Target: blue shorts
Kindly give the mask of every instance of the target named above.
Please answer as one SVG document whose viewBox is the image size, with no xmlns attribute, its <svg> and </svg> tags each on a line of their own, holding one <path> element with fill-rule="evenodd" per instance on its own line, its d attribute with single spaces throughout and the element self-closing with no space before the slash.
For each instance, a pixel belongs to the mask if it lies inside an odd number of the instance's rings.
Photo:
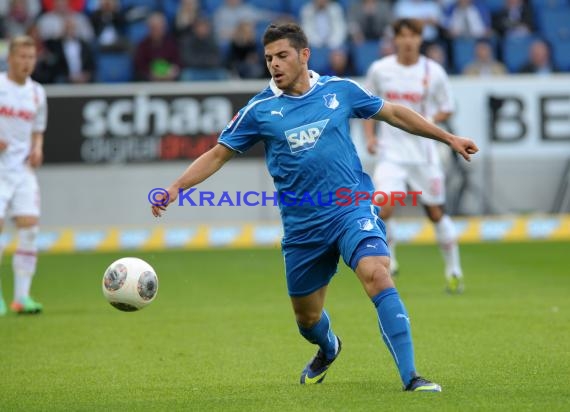
<svg viewBox="0 0 570 412">
<path fill-rule="evenodd" d="M 299 242 L 283 242 L 282 247 L 285 264 L 288 292 L 290 296 L 306 296 L 328 284 L 336 272 L 339 260 L 341 255 L 346 264 L 355 270 L 361 258 L 367 256 L 390 256 L 389 250 L 386 242 L 385 227 L 381 219 L 368 207 L 356 208 L 332 221 L 329 227 L 317 237 L 311 237 Z"/>
</svg>

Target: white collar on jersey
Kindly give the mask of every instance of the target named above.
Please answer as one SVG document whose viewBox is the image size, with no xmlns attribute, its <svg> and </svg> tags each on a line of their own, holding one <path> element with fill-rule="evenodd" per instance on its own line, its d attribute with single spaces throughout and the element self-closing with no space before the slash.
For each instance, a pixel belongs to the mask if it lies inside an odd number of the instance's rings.
<svg viewBox="0 0 570 412">
<path fill-rule="evenodd" d="M 309 81 L 310 87 L 313 87 L 317 82 L 320 77 L 321 76 L 317 73 L 311 70 L 309 70 Z M 270 88 L 275 95 L 278 96 L 282 95 L 284 92 L 276 86 L 275 81 L 271 78 L 269 85 Z"/>
</svg>

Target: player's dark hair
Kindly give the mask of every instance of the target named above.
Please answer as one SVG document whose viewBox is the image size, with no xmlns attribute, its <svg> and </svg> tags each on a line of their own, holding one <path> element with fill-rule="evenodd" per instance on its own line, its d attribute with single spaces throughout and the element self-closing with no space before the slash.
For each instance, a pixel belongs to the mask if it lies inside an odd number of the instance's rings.
<svg viewBox="0 0 570 412">
<path fill-rule="evenodd" d="M 404 19 L 399 19 L 393 22 L 392 26 L 393 32 L 394 30 L 394 35 L 398 35 L 401 33 L 402 29 L 407 28 L 416 34 L 421 35 L 423 31 L 423 25 L 422 21 L 418 19 L 408 18 L 402 18 Z"/>
<path fill-rule="evenodd" d="M 306 35 L 300 26 L 295 23 L 284 23 L 280 24 L 272 24 L 268 26 L 263 36 L 263 45 L 265 46 L 270 43 L 283 39 L 288 39 L 292 47 L 298 51 L 308 47 L 308 41 Z"/>
</svg>

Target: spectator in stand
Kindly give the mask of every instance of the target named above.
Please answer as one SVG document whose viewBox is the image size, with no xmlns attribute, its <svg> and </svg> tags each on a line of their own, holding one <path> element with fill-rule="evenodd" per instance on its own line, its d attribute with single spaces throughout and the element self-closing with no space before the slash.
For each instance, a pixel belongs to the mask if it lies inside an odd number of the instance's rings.
<svg viewBox="0 0 570 412">
<path fill-rule="evenodd" d="M 214 35 L 210 21 L 203 17 L 199 17 L 194 24 L 194 30 L 183 34 L 178 38 L 179 44 L 179 51 L 182 67 L 181 80 L 185 81 L 204 80 L 221 80 L 228 77 L 226 71 L 222 68 L 223 64 L 221 52 Z"/>
<path fill-rule="evenodd" d="M 265 77 L 266 73 L 265 65 L 261 58 L 258 47 L 253 24 L 247 21 L 242 21 L 237 27 L 229 47 L 227 59 L 227 68 L 237 77 L 245 79 L 253 79 Z"/>
<path fill-rule="evenodd" d="M 353 2 L 349 12 L 348 20 L 349 24 L 349 32 L 353 43 L 358 44 L 368 41 L 379 41 L 384 35 L 386 30 L 389 26 L 392 19 L 391 3 L 387 0 L 361 0 Z"/>
<path fill-rule="evenodd" d="M 69 3 L 69 8 L 73 11 L 80 13 L 85 10 L 85 6 L 86 0 L 69 0 L 68 5 Z M 42 0 L 43 11 L 49 12 L 58 8 L 57 4 L 58 0 Z"/>
<path fill-rule="evenodd" d="M 484 39 L 481 39 L 477 41 L 474 52 L 474 60 L 464 68 L 463 74 L 474 76 L 482 76 L 503 75 L 507 73 L 506 67 L 501 63 L 495 60 L 492 47 L 489 41 Z"/>
<path fill-rule="evenodd" d="M 440 64 L 445 70 L 447 72 L 449 72 L 449 68 L 447 54 L 444 47 L 438 43 L 432 43 L 428 44 L 425 50 L 425 55 L 429 58 Z"/>
<path fill-rule="evenodd" d="M 28 28 L 26 34 L 34 40 L 36 49 L 37 61 L 34 71 L 31 75 L 32 79 L 42 84 L 54 83 L 57 70 L 56 64 L 57 62 L 57 58 L 50 49 L 46 46 L 45 42 L 41 39 L 37 25 L 34 24 Z"/>
<path fill-rule="evenodd" d="M 482 38 L 491 35 L 491 19 L 488 7 L 483 3 L 478 0 L 458 0 L 447 11 L 445 21 L 445 26 L 449 35 L 453 38 Z"/>
<path fill-rule="evenodd" d="M 394 19 L 411 18 L 421 20 L 423 24 L 423 31 L 422 36 L 424 41 L 430 43 L 434 42 L 440 39 L 441 23 L 443 14 L 440 6 L 438 2 L 434 0 L 397 0 L 394 7 Z"/>
<path fill-rule="evenodd" d="M 338 3 L 327 0 L 314 0 L 305 4 L 301 9 L 300 16 L 302 28 L 306 34 L 311 47 L 327 47 L 331 49 L 336 49 L 342 47 L 347 39 L 347 30 L 346 19 L 343 9 Z"/>
<path fill-rule="evenodd" d="M 102 50 L 125 50 L 129 47 L 129 43 L 125 36 L 126 24 L 125 16 L 120 9 L 119 0 L 100 0 L 99 4 L 99 8 L 94 11 L 91 16 L 91 21 L 95 34 L 98 47 Z"/>
<path fill-rule="evenodd" d="M 549 46 L 544 40 L 536 40 L 531 45 L 529 52 L 528 63 L 521 69 L 520 73 L 532 73 L 542 75 L 546 75 L 558 72 L 560 71 L 554 64 L 551 59 L 551 55 Z"/>
<path fill-rule="evenodd" d="M 492 24 L 493 29 L 501 36 L 522 35 L 526 35 L 534 31 L 532 11 L 528 3 L 524 0 L 505 0 L 505 5 L 503 8 L 493 15 Z"/>
<path fill-rule="evenodd" d="M 241 0 L 225 0 L 223 4 L 214 12 L 214 30 L 219 43 L 223 45 L 230 42 L 235 31 L 240 22 L 245 21 L 256 23 L 262 21 L 270 21 L 278 17 L 276 14 L 268 11 L 259 9 L 249 4 L 245 3 Z"/>
<path fill-rule="evenodd" d="M 4 36 L 8 38 L 12 38 L 25 33 L 28 28 L 32 25 L 39 11 L 39 2 L 37 3 L 27 0 L 9 0 L 6 4 L 8 8 L 5 15 L 4 22 Z"/>
<path fill-rule="evenodd" d="M 353 75 L 353 72 L 349 55 L 345 48 L 338 48 L 330 51 L 329 56 L 329 65 L 330 71 L 327 73 L 322 74 L 342 77 L 348 77 Z"/>
<path fill-rule="evenodd" d="M 42 10 L 41 0 L 24 0 L 26 11 L 27 9 L 27 14 L 33 18 L 35 18 L 39 15 Z M 0 0 L 0 18 L 9 14 L 9 11 L 12 6 L 13 0 Z"/>
<path fill-rule="evenodd" d="M 57 39 L 63 37 L 65 29 L 65 20 L 67 16 L 71 16 L 75 21 L 75 25 L 77 29 L 77 33 L 80 38 L 88 42 L 92 41 L 94 37 L 93 29 L 89 20 L 84 14 L 74 11 L 70 5 L 70 0 L 54 0 L 53 10 L 46 13 L 40 16 L 37 22 L 40 35 L 44 41 L 52 39 Z"/>
<path fill-rule="evenodd" d="M 79 84 L 88 83 L 92 81 L 95 69 L 95 61 L 92 49 L 89 44 L 78 36 L 76 25 L 76 21 L 70 14 L 64 21 L 64 34 L 62 38 L 46 42 L 46 46 L 50 49 L 55 59 L 54 66 L 55 64 L 56 76 L 55 81 L 58 83 L 68 83 Z"/>
<path fill-rule="evenodd" d="M 168 33 L 167 23 L 164 14 L 157 12 L 153 12 L 147 19 L 149 30 L 149 35 L 139 43 L 136 48 L 134 63 L 135 67 L 135 79 L 142 81 L 171 81 L 177 79 L 180 71 L 180 62 L 178 49 L 176 39 Z"/>
<path fill-rule="evenodd" d="M 181 0 L 176 15 L 174 25 L 174 30 L 177 36 L 187 32 L 192 32 L 194 24 L 200 15 L 200 7 L 199 0 Z"/>
</svg>

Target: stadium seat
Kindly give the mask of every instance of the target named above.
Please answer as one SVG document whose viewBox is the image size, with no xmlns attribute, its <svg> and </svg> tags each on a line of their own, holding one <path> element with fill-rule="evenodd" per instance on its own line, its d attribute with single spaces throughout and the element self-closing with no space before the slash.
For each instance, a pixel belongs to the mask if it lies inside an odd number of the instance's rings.
<svg viewBox="0 0 570 412">
<path fill-rule="evenodd" d="M 567 7 L 570 3 L 566 0 L 530 0 L 530 3 L 534 12 L 539 14 L 541 10 L 552 9 L 557 9 Z"/>
<path fill-rule="evenodd" d="M 278 13 L 283 13 L 287 11 L 287 1 L 279 1 L 257 0 L 246 0 L 243 2 L 263 10 L 267 10 L 272 11 Z"/>
<path fill-rule="evenodd" d="M 159 8 L 159 4 L 160 2 L 156 0 L 121 0 L 120 3 L 123 10 L 135 7 L 144 7 L 149 9 L 150 10 L 158 10 Z"/>
<path fill-rule="evenodd" d="M 552 57 L 555 64 L 560 70 L 566 71 L 570 71 L 570 42 L 566 41 L 567 42 L 562 42 L 558 41 L 560 42 L 553 43 L 552 49 Z"/>
<path fill-rule="evenodd" d="M 288 0 L 288 12 L 298 18 L 300 15 L 301 8 L 307 3 L 311 0 Z"/>
<path fill-rule="evenodd" d="M 140 20 L 128 24 L 127 26 L 126 35 L 130 42 L 135 46 L 143 40 L 148 34 L 148 28 L 146 20 Z"/>
<path fill-rule="evenodd" d="M 508 36 L 502 40 L 502 47 L 503 61 L 511 73 L 516 73 L 527 63 L 530 45 L 537 38 L 533 36 Z"/>
<path fill-rule="evenodd" d="M 203 11 L 210 16 L 214 14 L 215 10 L 219 8 L 224 2 L 224 0 L 202 0 L 201 2 Z"/>
<path fill-rule="evenodd" d="M 309 63 L 309 69 L 313 70 L 318 73 L 322 74 L 330 71 L 329 59 L 330 49 L 326 47 L 311 47 L 311 53 Z"/>
<path fill-rule="evenodd" d="M 464 69 L 468 64 L 474 60 L 474 54 L 476 42 L 475 38 L 458 38 L 453 40 L 452 46 L 453 68 L 456 73 L 462 73 Z"/>
<path fill-rule="evenodd" d="M 488 8 L 490 13 L 492 14 L 497 12 L 502 9 L 505 5 L 505 1 L 503 0 L 485 0 L 484 3 Z"/>
<path fill-rule="evenodd" d="M 456 73 L 462 73 L 465 67 L 475 59 L 475 48 L 477 43 L 477 39 L 469 38 L 459 38 L 453 40 L 452 48 L 453 64 L 453 68 Z M 497 43 L 495 37 L 490 40 L 491 47 L 493 51 L 493 56 L 497 57 Z"/>
<path fill-rule="evenodd" d="M 559 40 L 566 41 L 570 41 L 570 7 L 564 7 L 566 8 L 554 9 L 544 9 L 538 12 L 538 16 L 537 21 L 540 31 L 546 39 L 552 42 Z"/>
<path fill-rule="evenodd" d="M 172 27 L 177 13 L 180 2 L 179 0 L 163 0 L 162 3 L 162 10 L 166 16 L 170 26 Z"/>
<path fill-rule="evenodd" d="M 353 60 L 354 66 L 357 76 L 365 75 L 370 65 L 376 60 L 380 58 L 381 41 L 368 41 L 358 45 L 352 46 Z"/>
<path fill-rule="evenodd" d="M 96 70 L 96 81 L 103 83 L 116 83 L 132 81 L 133 77 L 132 57 L 127 53 L 117 53 L 103 52 L 98 55 Z"/>
</svg>

